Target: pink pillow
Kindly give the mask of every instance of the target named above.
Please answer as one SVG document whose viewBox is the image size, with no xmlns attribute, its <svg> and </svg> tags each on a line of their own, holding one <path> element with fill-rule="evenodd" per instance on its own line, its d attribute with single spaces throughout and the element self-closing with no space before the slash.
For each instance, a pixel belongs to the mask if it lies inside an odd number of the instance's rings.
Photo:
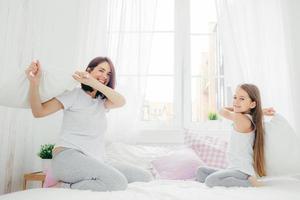
<svg viewBox="0 0 300 200">
<path fill-rule="evenodd" d="M 58 183 L 53 176 L 52 171 L 53 170 L 50 169 L 46 170 L 46 175 L 45 180 L 43 186 L 45 188 L 47 188 L 53 186 Z"/>
<path fill-rule="evenodd" d="M 192 179 L 195 178 L 196 173 L 197 169 L 201 166 L 203 166 L 203 163 L 195 153 L 193 150 L 186 148 L 187 149 L 178 150 L 169 155 L 161 157 L 151 162 L 153 168 L 153 172 L 156 177 L 161 179 L 182 180 Z"/>
<path fill-rule="evenodd" d="M 190 131 L 190 130 L 186 132 L 185 137 L 185 145 L 186 145 L 195 151 L 195 152 L 199 157 L 204 162 L 206 166 L 216 168 L 226 168 L 228 165 L 226 153 L 227 151 L 228 142 L 218 137 L 208 136 L 204 136 L 200 134 L 195 131 Z"/>
</svg>

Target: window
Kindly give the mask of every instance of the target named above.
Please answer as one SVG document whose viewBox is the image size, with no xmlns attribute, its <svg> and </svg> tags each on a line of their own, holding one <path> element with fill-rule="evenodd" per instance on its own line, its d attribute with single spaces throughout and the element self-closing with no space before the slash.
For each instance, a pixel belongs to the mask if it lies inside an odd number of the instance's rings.
<svg viewBox="0 0 300 200">
<path fill-rule="evenodd" d="M 140 38 L 146 40 L 151 37 L 151 41 L 147 73 L 142 75 L 140 78 L 138 74 L 130 74 L 130 68 L 122 73 L 125 81 L 130 75 L 130 78 L 142 79 L 145 84 L 145 88 L 144 97 L 140 114 L 141 128 L 168 129 L 188 128 L 192 126 L 200 126 L 203 122 L 207 121 L 209 112 L 215 112 L 224 103 L 224 79 L 218 40 L 218 31 L 215 5 L 215 1 L 207 0 L 147 0 L 156 6 L 147 9 L 153 9 L 154 26 L 150 29 L 146 27 L 141 31 L 137 32 L 128 30 L 126 37 L 135 37 L 135 34 L 144 35 Z M 111 11 L 118 15 L 118 8 Z"/>
<path fill-rule="evenodd" d="M 176 74 L 174 68 L 175 29 L 174 8 L 175 4 L 174 0 L 166 0 L 162 1 L 157 1 L 156 17 L 155 18 L 153 36 L 150 57 L 150 62 L 147 77 L 145 96 L 143 107 L 143 111 L 140 119 L 145 122 L 153 122 L 158 121 L 162 122 L 173 121 L 175 116 L 174 91 L 175 90 L 174 83 Z"/>
<path fill-rule="evenodd" d="M 157 19 L 164 19 L 162 12 L 169 19 L 164 21 L 164 26 L 158 25 L 155 30 L 157 35 L 165 35 L 165 37 L 160 36 L 160 41 L 154 40 L 152 49 L 156 53 L 151 54 L 151 60 L 156 65 L 150 65 L 146 94 L 143 110 L 142 120 L 147 121 L 167 121 L 181 124 L 181 126 L 189 127 L 206 121 L 210 112 L 216 112 L 224 101 L 224 84 L 223 69 L 220 60 L 220 55 L 217 34 L 217 22 L 215 5 L 215 1 L 201 0 L 190 0 L 189 5 L 187 1 L 159 1 L 158 8 L 159 6 Z M 175 55 L 183 55 L 182 59 L 177 60 L 172 56 L 171 51 Z M 179 65 L 173 64 L 181 60 L 186 61 Z M 171 8 L 174 8 L 174 16 L 178 16 L 171 19 L 173 13 Z M 182 80 L 180 84 L 173 80 Z M 182 76 L 183 73 L 187 73 L 187 76 Z M 173 39 L 179 40 L 173 43 Z M 188 32 L 181 30 L 188 29 Z M 185 10 L 181 8 L 190 8 Z M 179 12 L 185 13 L 185 16 Z M 185 98 L 176 98 L 179 96 Z M 178 27 L 173 27 L 173 24 Z M 176 70 L 176 67 L 181 68 Z"/>
<path fill-rule="evenodd" d="M 224 76 L 223 78 L 224 71 L 220 62 L 220 56 L 217 31 L 217 23 L 215 1 L 199 0 L 190 0 L 190 22 L 191 24 L 189 36 L 190 48 L 190 53 L 189 57 L 190 61 L 190 68 L 191 70 L 189 79 L 191 91 L 190 99 L 187 105 L 191 105 L 189 113 L 187 113 L 187 124 L 203 122 L 207 120 L 210 112 L 217 112 L 218 108 L 223 104 L 224 100 Z"/>
</svg>

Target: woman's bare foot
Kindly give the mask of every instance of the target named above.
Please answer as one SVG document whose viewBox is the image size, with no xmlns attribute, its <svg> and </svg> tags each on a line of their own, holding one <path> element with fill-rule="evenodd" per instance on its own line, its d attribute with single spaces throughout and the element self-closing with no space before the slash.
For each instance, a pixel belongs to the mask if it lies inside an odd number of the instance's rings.
<svg viewBox="0 0 300 200">
<path fill-rule="evenodd" d="M 250 176 L 248 179 L 252 186 L 255 187 L 259 187 L 263 186 L 263 184 L 260 180 L 259 182 L 256 177 Z"/>
</svg>

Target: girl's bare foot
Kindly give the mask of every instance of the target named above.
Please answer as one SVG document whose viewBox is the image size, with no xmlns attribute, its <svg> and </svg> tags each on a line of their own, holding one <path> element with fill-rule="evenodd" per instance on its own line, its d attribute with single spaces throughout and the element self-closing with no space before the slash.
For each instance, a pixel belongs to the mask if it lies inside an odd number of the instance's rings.
<svg viewBox="0 0 300 200">
<path fill-rule="evenodd" d="M 263 186 L 263 184 L 260 180 L 259 182 L 256 177 L 250 176 L 248 179 L 252 186 L 255 187 L 259 187 Z"/>
</svg>

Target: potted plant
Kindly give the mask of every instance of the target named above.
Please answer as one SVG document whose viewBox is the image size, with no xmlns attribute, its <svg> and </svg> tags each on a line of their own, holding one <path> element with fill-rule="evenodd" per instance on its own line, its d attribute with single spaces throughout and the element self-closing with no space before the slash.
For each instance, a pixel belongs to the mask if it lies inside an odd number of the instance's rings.
<svg viewBox="0 0 300 200">
<path fill-rule="evenodd" d="M 42 160 L 42 164 L 43 172 L 45 172 L 45 173 L 50 169 L 51 165 L 52 153 L 52 149 L 54 148 L 54 144 L 44 144 L 43 146 L 42 144 L 38 153 L 38 155 Z"/>
<path fill-rule="evenodd" d="M 218 114 L 215 112 L 209 112 L 208 117 L 209 120 L 218 120 Z"/>
<path fill-rule="evenodd" d="M 220 122 L 218 114 L 215 112 L 209 112 L 207 116 L 208 121 L 207 125 L 208 124 L 209 129 L 214 130 L 219 130 L 220 128 Z"/>
</svg>

